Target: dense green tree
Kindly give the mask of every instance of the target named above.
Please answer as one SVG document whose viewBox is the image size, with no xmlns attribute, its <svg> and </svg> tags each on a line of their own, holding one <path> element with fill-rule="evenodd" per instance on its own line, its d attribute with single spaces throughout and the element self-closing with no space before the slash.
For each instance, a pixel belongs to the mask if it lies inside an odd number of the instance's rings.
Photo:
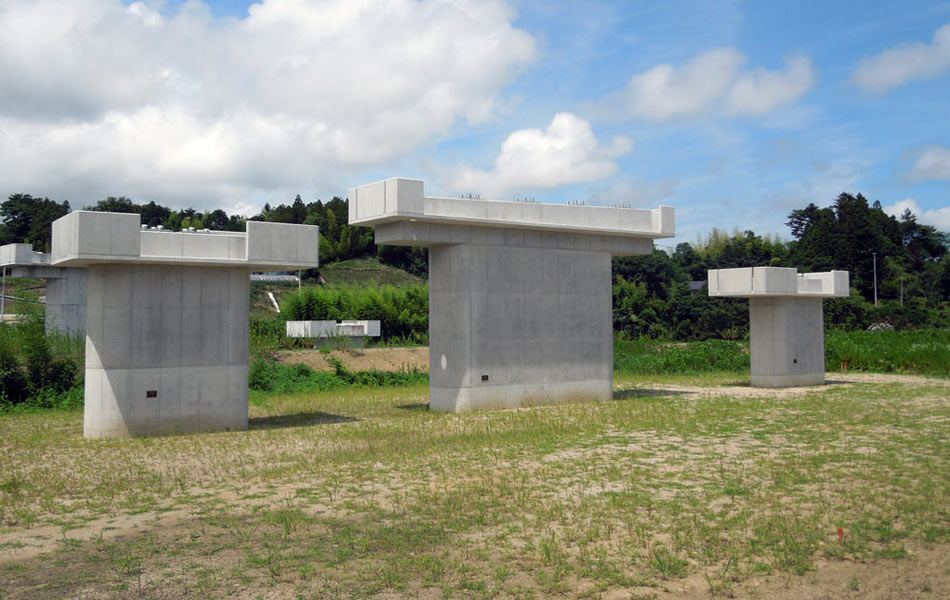
<svg viewBox="0 0 950 600">
<path fill-rule="evenodd" d="M 142 213 L 142 207 L 132 202 L 132 200 L 124 196 L 116 197 L 110 196 L 103 200 L 92 206 L 87 206 L 85 210 L 120 213 Z"/>
<path fill-rule="evenodd" d="M 0 226 L 0 243 L 31 243 L 36 251 L 50 252 L 51 228 L 52 222 L 70 212 L 70 206 L 68 201 L 58 203 L 47 198 L 34 197 L 28 194 L 12 194 L 8 199 L 0 205 L 0 216 L 3 222 Z"/>
<path fill-rule="evenodd" d="M 223 231 L 228 229 L 229 221 L 228 215 L 220 208 L 209 213 L 207 213 L 204 219 L 204 224 L 206 228 L 215 231 Z"/>
</svg>

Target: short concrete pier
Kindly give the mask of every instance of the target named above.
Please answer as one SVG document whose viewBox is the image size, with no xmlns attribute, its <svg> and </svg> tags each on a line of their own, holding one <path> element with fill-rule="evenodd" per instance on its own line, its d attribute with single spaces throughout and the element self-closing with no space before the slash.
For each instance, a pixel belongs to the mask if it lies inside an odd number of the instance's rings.
<svg viewBox="0 0 950 600">
<path fill-rule="evenodd" d="M 799 274 L 795 268 L 768 267 L 754 267 L 713 270 L 708 271 L 709 296 L 726 297 L 748 297 L 750 301 L 750 327 L 751 383 L 753 387 L 782 387 L 816 385 L 824 382 L 825 366 L 822 299 L 849 296 L 849 273 L 845 271 Z"/>
</svg>

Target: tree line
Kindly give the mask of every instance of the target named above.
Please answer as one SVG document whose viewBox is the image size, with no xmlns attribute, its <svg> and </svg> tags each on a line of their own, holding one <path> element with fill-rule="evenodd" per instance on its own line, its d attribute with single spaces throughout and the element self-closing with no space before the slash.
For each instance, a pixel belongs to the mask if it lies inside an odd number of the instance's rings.
<svg viewBox="0 0 950 600">
<path fill-rule="evenodd" d="M 772 265 L 794 267 L 804 272 L 838 269 L 849 271 L 854 293 L 851 298 L 826 302 L 826 324 L 857 329 L 880 321 L 891 325 L 950 326 L 950 235 L 922 223 L 908 210 L 898 218 L 884 212 L 879 201 L 870 203 L 862 194 L 841 193 L 827 208 L 812 204 L 790 212 L 786 220 L 792 237 L 787 242 L 776 236 L 760 236 L 751 231 L 724 232 L 716 229 L 706 238 L 643 256 L 614 258 L 614 327 L 625 335 L 688 340 L 715 337 L 743 337 L 749 325 L 746 301 L 707 297 L 703 287 L 708 269 Z M 428 274 L 426 249 L 375 245 L 371 228 L 348 226 L 348 200 L 338 197 L 306 203 L 298 195 L 292 202 L 274 207 L 268 204 L 250 220 L 319 225 L 321 263 L 376 256 L 383 262 L 424 277 Z M 16 193 L 0 205 L 0 243 L 24 241 L 41 250 L 49 250 L 50 222 L 70 211 L 70 204 Z M 202 212 L 191 209 L 174 210 L 152 202 L 140 205 L 125 197 L 108 197 L 87 209 L 140 213 L 145 224 L 175 231 L 188 227 L 243 231 L 246 218 L 217 210 Z M 878 305 L 873 305 L 876 275 Z"/>
<path fill-rule="evenodd" d="M 336 196 L 326 202 L 319 200 L 305 204 L 299 195 L 290 203 L 272 207 L 268 202 L 260 213 L 249 218 L 239 215 L 230 215 L 221 209 L 202 211 L 191 208 L 176 210 L 151 201 L 145 204 L 139 204 L 124 196 L 106 198 L 93 205 L 84 207 L 84 210 L 140 214 L 144 225 L 175 231 L 191 228 L 218 231 L 244 231 L 248 220 L 317 225 L 320 231 L 320 260 L 322 264 L 355 258 L 378 256 L 382 262 L 424 277 L 427 273 L 427 254 L 425 249 L 390 246 L 375 246 L 372 229 L 348 225 L 348 201 Z M 60 202 L 27 194 L 12 194 L 0 206 L 0 245 L 11 243 L 31 243 L 36 251 L 50 252 L 52 222 L 70 212 L 71 208 L 69 201 Z"/>
<path fill-rule="evenodd" d="M 825 301 L 825 326 L 853 329 L 879 324 L 886 327 L 950 327 L 950 235 L 922 223 L 908 210 L 899 219 L 884 212 L 879 202 L 870 203 L 863 195 L 842 193 L 825 209 L 812 204 L 787 215 L 792 239 L 785 242 L 775 236 L 760 236 L 751 231 L 724 232 L 716 229 L 704 239 L 678 245 L 670 252 L 657 249 L 650 255 L 614 259 L 614 328 L 634 338 L 644 336 L 663 339 L 691 340 L 713 338 L 742 338 L 748 331 L 748 303 L 743 299 L 709 298 L 704 288 L 708 269 L 760 266 L 796 267 L 802 272 L 846 270 L 850 273 L 852 297 Z M 875 267 L 879 304 L 874 306 Z"/>
</svg>

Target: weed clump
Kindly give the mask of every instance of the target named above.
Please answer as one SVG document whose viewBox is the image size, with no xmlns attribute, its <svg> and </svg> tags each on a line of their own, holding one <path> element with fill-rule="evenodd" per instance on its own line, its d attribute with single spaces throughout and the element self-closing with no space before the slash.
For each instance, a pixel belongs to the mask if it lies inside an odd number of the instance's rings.
<svg viewBox="0 0 950 600">
<path fill-rule="evenodd" d="M 715 372 L 730 372 L 739 373 L 750 369 L 750 358 L 745 345 L 739 342 L 722 340 L 708 340 L 700 342 L 682 343 L 660 342 L 646 337 L 634 340 L 616 340 L 614 344 L 614 366 L 616 371 L 640 375 L 681 374 L 688 375 Z"/>
<path fill-rule="evenodd" d="M 287 365 L 268 358 L 257 358 L 251 364 L 249 374 L 249 389 L 260 392 L 287 393 L 328 391 L 351 387 L 375 387 L 409 385 L 428 382 L 428 375 L 415 369 L 406 371 L 388 372 L 374 370 L 366 371 L 348 371 L 338 359 L 327 358 L 334 367 L 334 372 L 316 371 L 304 364 Z"/>
<path fill-rule="evenodd" d="M 0 324 L 0 411 L 15 408 L 67 408 L 82 405 L 82 387 L 83 345 L 79 339 L 54 333 L 49 335 L 45 331 L 42 313 L 30 313 L 25 321 L 15 324 Z"/>
</svg>

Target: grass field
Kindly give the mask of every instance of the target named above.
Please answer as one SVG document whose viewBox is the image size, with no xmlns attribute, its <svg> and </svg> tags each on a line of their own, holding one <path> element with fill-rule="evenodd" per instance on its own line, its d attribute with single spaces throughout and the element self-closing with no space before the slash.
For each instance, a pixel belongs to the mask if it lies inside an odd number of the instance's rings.
<svg viewBox="0 0 950 600">
<path fill-rule="evenodd" d="M 618 375 L 615 401 L 460 415 L 429 413 L 425 385 L 264 396 L 251 409 L 250 431 L 123 440 L 82 440 L 80 411 L 53 411 L 0 416 L 0 598 L 548 598 L 641 598 L 729 596 L 772 597 L 830 580 L 817 597 L 860 597 L 887 564 L 927 564 L 914 557 L 950 555 L 950 382 L 871 375 L 837 377 L 842 383 L 807 392 L 762 391 L 746 387 L 744 375 L 720 374 L 653 377 Z M 950 565 L 945 562 L 885 591 L 892 597 L 947 598 Z"/>
</svg>

